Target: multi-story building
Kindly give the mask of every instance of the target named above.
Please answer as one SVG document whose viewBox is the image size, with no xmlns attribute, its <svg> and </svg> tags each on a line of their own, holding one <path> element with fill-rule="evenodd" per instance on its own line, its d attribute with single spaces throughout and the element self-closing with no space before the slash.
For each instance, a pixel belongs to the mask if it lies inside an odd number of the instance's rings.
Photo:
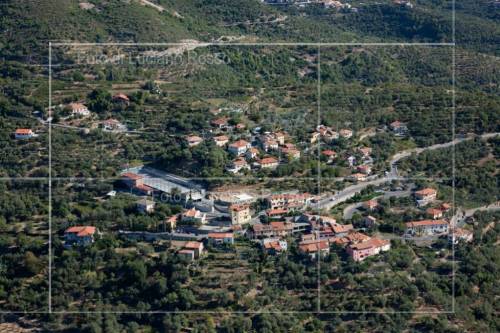
<svg viewBox="0 0 500 333">
<path fill-rule="evenodd" d="M 424 206 L 432 202 L 436 199 L 437 195 L 437 190 L 436 190 L 432 188 L 425 188 L 423 189 L 415 192 L 415 196 L 418 206 Z"/>
<path fill-rule="evenodd" d="M 231 221 L 233 225 L 239 225 L 247 223 L 249 223 L 251 219 L 250 206 L 247 204 L 234 204 L 229 207 L 229 209 L 231 217 Z"/>
<path fill-rule="evenodd" d="M 238 141 L 231 143 L 228 148 L 229 152 L 230 152 L 238 156 L 243 154 L 250 148 L 250 144 L 247 141 L 243 140 L 238 140 Z"/>
<path fill-rule="evenodd" d="M 366 241 L 354 244 L 347 245 L 347 253 L 352 257 L 354 261 L 361 261 L 371 256 L 376 255 L 383 251 L 388 251 L 391 245 L 390 241 L 376 238 L 372 238 Z"/>
<path fill-rule="evenodd" d="M 283 209 L 288 210 L 301 209 L 308 205 L 311 201 L 312 197 L 309 193 L 293 194 L 286 193 L 284 194 L 275 194 L 268 197 L 267 200 L 268 204 L 271 209 Z"/>
</svg>

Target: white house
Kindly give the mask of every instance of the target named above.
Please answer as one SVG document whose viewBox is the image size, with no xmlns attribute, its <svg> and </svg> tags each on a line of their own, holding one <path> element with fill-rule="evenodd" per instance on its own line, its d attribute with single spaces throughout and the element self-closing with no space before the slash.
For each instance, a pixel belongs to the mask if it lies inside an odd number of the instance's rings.
<svg viewBox="0 0 500 333">
<path fill-rule="evenodd" d="M 250 147 L 250 145 L 247 141 L 243 140 L 239 140 L 235 142 L 234 142 L 228 146 L 230 147 L 228 148 L 229 152 L 233 153 L 237 155 L 241 155 L 245 153 Z"/>
</svg>

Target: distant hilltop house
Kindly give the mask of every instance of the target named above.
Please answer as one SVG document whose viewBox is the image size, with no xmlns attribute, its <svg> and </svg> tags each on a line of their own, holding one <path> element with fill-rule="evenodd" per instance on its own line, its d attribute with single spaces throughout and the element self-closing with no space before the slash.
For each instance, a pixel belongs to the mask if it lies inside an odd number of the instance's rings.
<svg viewBox="0 0 500 333">
<path fill-rule="evenodd" d="M 424 188 L 424 189 L 417 191 L 414 193 L 416 201 L 418 206 L 424 206 L 432 202 L 436 199 L 437 195 L 437 190 L 436 190 L 432 188 Z"/>
<path fill-rule="evenodd" d="M 336 8 L 337 10 L 342 9 L 350 9 L 351 7 L 351 5 L 347 3 L 343 3 L 339 1 L 333 0 L 321 0 L 317 2 L 321 4 L 326 8 Z"/>
<path fill-rule="evenodd" d="M 408 235 L 429 235 L 436 234 L 447 233 L 449 229 L 449 225 L 446 221 L 442 220 L 422 220 L 420 221 L 415 221 L 406 223 L 406 229 L 405 233 Z"/>
<path fill-rule="evenodd" d="M 16 130 L 14 134 L 15 139 L 27 139 L 35 137 L 37 135 L 30 129 L 24 128 L 16 129 Z"/>
<path fill-rule="evenodd" d="M 391 246 L 390 241 L 376 238 L 372 238 L 366 241 L 354 244 L 348 245 L 347 249 L 347 253 L 352 257 L 354 261 L 362 261 L 368 257 L 376 255 L 383 251 L 389 251 Z"/>
<path fill-rule="evenodd" d="M 90 115 L 90 111 L 88 109 L 84 104 L 80 103 L 70 103 L 69 106 L 72 115 L 77 116 L 88 116 Z"/>
<path fill-rule="evenodd" d="M 86 246 L 91 244 L 95 241 L 95 237 L 97 233 L 97 229 L 92 226 L 74 226 L 65 230 L 64 234 L 65 244 L 66 247 L 70 247 L 74 245 L 79 246 Z"/>
<path fill-rule="evenodd" d="M 395 121 L 389 124 L 390 128 L 395 135 L 398 136 L 406 136 L 408 132 L 408 129 L 406 124 L 402 122 L 398 121 Z"/>
<path fill-rule="evenodd" d="M 233 225 L 239 225 L 249 223 L 251 219 L 250 206 L 247 204 L 232 204 L 229 208 L 230 213 L 231 217 L 231 221 Z"/>
<path fill-rule="evenodd" d="M 201 137 L 194 135 L 192 136 L 187 136 L 185 139 L 188 144 L 189 147 L 193 147 L 198 145 L 203 142 L 203 139 Z"/>
</svg>

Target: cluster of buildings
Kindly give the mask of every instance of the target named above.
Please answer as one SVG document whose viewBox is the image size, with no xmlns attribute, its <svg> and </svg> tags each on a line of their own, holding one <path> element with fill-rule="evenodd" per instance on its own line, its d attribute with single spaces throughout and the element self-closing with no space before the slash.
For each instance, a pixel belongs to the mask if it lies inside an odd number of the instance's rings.
<svg viewBox="0 0 500 333">
<path fill-rule="evenodd" d="M 336 0 L 260 0 L 263 2 L 270 5 L 286 5 L 295 6 L 301 8 L 312 5 L 317 5 L 321 6 L 325 8 L 333 8 L 338 10 L 343 9 L 349 9 L 353 11 L 357 11 L 358 10 L 350 5 L 351 4 L 341 2 Z"/>
<path fill-rule="evenodd" d="M 314 143 L 321 139 L 326 143 L 330 143 L 335 140 L 339 140 L 340 138 L 347 139 L 351 139 L 354 133 L 351 129 L 341 129 L 337 132 L 332 128 L 328 126 L 324 125 L 318 125 L 315 132 L 312 133 L 310 140 L 311 143 Z"/>
<path fill-rule="evenodd" d="M 236 135 L 237 140 L 232 141 L 227 132 L 233 132 L 241 133 L 246 127 L 242 122 L 235 125 L 230 125 L 228 117 L 220 117 L 210 121 L 214 135 L 210 138 L 217 146 L 225 149 L 235 158 L 226 166 L 226 171 L 236 174 L 245 170 L 257 169 L 274 169 L 279 166 L 280 161 L 287 161 L 300 158 L 302 153 L 294 144 L 286 141 L 287 135 L 282 132 L 267 132 L 256 135 L 251 138 L 250 143 L 242 134 Z M 188 135 L 184 139 L 189 147 L 195 147 L 204 142 L 204 138 L 197 135 Z"/>
</svg>

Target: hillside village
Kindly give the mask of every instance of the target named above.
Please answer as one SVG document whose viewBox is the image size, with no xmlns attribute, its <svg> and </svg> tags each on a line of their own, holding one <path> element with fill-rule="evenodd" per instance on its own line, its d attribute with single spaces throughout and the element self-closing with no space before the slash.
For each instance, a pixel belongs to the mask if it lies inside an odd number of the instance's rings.
<svg viewBox="0 0 500 333">
<path fill-rule="evenodd" d="M 393 237 L 411 241 L 436 240 L 440 237 L 448 237 L 452 243 L 472 240 L 472 232 L 452 224 L 451 205 L 438 199 L 438 190 L 430 187 L 408 191 L 403 194 L 414 199 L 414 208 L 422 219 L 405 222 L 404 229 L 392 233 L 380 232 L 380 219 L 373 217 L 380 207 L 376 199 L 367 200 L 358 208 L 358 217 L 355 224 L 341 216 L 339 221 L 329 213 L 329 209 L 345 201 L 369 186 L 371 181 L 406 181 L 397 174 L 395 163 L 391 163 L 391 171 L 385 171 L 374 167 L 378 163 L 372 155 L 372 147 L 356 144 L 358 135 L 351 129 L 319 125 L 310 131 L 308 142 L 299 142 L 283 130 L 265 131 L 260 127 L 248 128 L 245 123 L 232 121 L 231 114 L 220 108 L 212 111 L 212 118 L 209 122 L 210 131 L 179 137 L 191 150 L 205 142 L 225 150 L 231 159 L 224 169 L 228 177 L 247 176 L 267 170 L 274 170 L 280 165 L 285 165 L 303 157 L 319 154 L 318 160 L 329 165 L 343 164 L 350 173 L 334 180 L 347 183 L 342 190 L 314 195 L 295 191 L 253 196 L 243 192 L 227 194 L 225 199 L 193 181 L 158 170 L 151 166 L 140 166 L 122 170 L 114 190 L 108 194 L 109 199 L 120 193 L 129 193 L 137 197 L 136 209 L 138 214 L 154 214 L 156 201 L 180 204 L 183 208 L 182 212 L 168 217 L 163 221 L 158 221 L 163 227 L 163 232 L 117 230 L 118 234 L 126 239 L 149 241 L 169 240 L 171 249 L 180 257 L 193 261 L 203 258 L 208 249 L 215 247 L 235 247 L 235 239 L 246 238 L 270 255 L 278 255 L 285 252 L 293 243 L 302 254 L 316 261 L 319 256 L 328 254 L 333 245 L 343 248 L 346 256 L 355 261 L 360 261 L 390 250 Z M 83 101 L 59 106 L 67 115 L 57 123 L 64 126 L 73 126 L 76 122 L 86 130 L 97 129 L 114 133 L 127 132 L 128 128 L 115 118 L 97 122 L 91 111 Z M 83 225 L 69 227 L 63 234 L 67 248 L 90 245 L 101 235 L 111 231 Z M 400 121 L 393 121 L 377 130 L 387 132 L 397 138 L 406 138 L 410 135 L 407 125 Z M 32 140 L 37 136 L 32 129 L 17 129 L 14 136 L 15 140 Z M 118 93 L 112 97 L 112 101 L 125 109 L 131 101 L 126 94 Z M 350 188 L 357 188 L 350 194 Z"/>
</svg>

